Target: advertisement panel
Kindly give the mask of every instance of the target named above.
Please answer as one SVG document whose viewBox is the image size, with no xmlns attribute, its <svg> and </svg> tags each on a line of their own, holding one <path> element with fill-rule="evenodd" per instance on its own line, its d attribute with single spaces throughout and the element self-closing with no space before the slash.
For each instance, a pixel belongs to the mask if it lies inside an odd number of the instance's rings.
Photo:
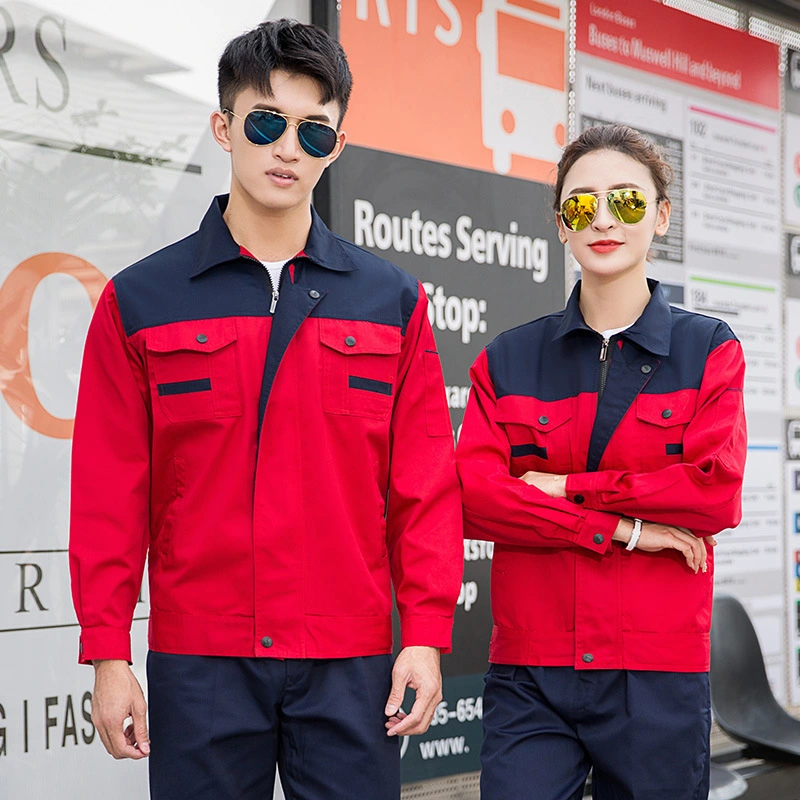
<svg viewBox="0 0 800 800">
<path fill-rule="evenodd" d="M 656 246 L 651 275 L 668 283 L 685 308 L 725 320 L 741 340 L 746 358 L 745 400 L 750 438 L 743 502 L 744 521 L 735 531 L 722 532 L 716 556 L 716 586 L 745 600 L 760 635 L 772 686 L 781 697 L 786 695 L 783 579 L 781 447 L 780 421 L 783 395 L 781 311 L 781 140 L 779 46 L 740 31 L 729 29 L 650 0 L 612 0 L 577 4 L 576 122 L 579 129 L 601 122 L 627 122 L 651 136 L 662 148 L 675 174 L 670 193 L 673 210 L 669 234 Z"/>
<path fill-rule="evenodd" d="M 565 139 L 565 69 L 568 10 L 565 0 L 516 1 L 510 0 L 433 0 L 423 3 L 398 0 L 353 0 L 341 4 L 341 39 L 356 79 L 346 127 L 352 144 L 429 160 L 537 180 L 549 180 Z"/>
<path fill-rule="evenodd" d="M 800 409 L 800 234 L 788 234 L 785 238 L 786 275 L 785 279 L 786 295 L 784 302 L 784 404 L 794 409 Z"/>
<path fill-rule="evenodd" d="M 239 0 L 218 13 L 197 12 L 192 36 L 179 41 L 172 23 L 185 20 L 185 9 L 162 8 L 153 0 L 141 0 L 133 17 L 129 9 L 85 0 L 44 4 L 0 2 L 0 158 L 3 174 L 2 252 L 0 256 L 0 677 L 0 797 L 5 799 L 110 797 L 138 799 L 147 796 L 147 762 L 116 761 L 106 753 L 90 719 L 93 669 L 77 665 L 78 631 L 70 595 L 67 549 L 71 438 L 83 344 L 94 305 L 107 280 L 125 266 L 195 230 L 212 197 L 228 186 L 228 161 L 211 138 L 207 119 L 215 103 L 216 58 L 229 37 L 262 20 L 266 4 Z M 132 628 L 134 671 L 143 685 L 149 596 L 144 585 Z M 157 16 L 165 30 L 152 24 Z"/>
<path fill-rule="evenodd" d="M 800 399 L 800 51 L 787 49 L 784 85 L 784 140 L 783 195 L 784 222 L 788 230 L 785 237 L 785 283 L 786 289 L 785 310 L 785 404 L 788 408 L 787 430 L 786 495 L 786 578 L 788 605 L 787 636 L 789 644 L 789 689 L 791 703 L 800 706 L 800 461 L 794 460 L 800 458 Z"/>
<path fill-rule="evenodd" d="M 784 118 L 784 217 L 787 225 L 800 228 L 800 51 L 788 49 L 784 85 L 785 89 L 784 100 L 785 113 Z"/>
<path fill-rule="evenodd" d="M 419 277 L 429 298 L 429 314 L 442 360 L 454 432 L 457 437 L 469 391 L 469 367 L 482 348 L 502 331 L 563 306 L 565 286 L 564 251 L 557 238 L 549 186 L 565 137 L 566 113 L 565 75 L 568 8 L 563 0 L 475 0 L 408 3 L 403 0 L 352 0 L 341 5 L 340 35 L 356 79 L 345 125 L 349 144 L 329 174 L 330 220 L 334 230 Z M 465 570 L 454 630 L 454 654 L 443 657 L 444 695 L 428 734 L 410 739 L 403 746 L 404 783 L 479 769 L 483 681 L 491 629 L 489 571 L 493 549 L 490 542 L 465 541 Z"/>
<path fill-rule="evenodd" d="M 787 567 L 789 582 L 788 634 L 790 645 L 790 651 L 788 655 L 789 675 L 789 702 L 793 705 L 800 705 L 800 418 L 787 419 L 787 443 L 789 458 L 785 464 L 785 486 L 786 526 L 787 534 L 785 539 Z"/>
<path fill-rule="evenodd" d="M 399 265 L 420 279 L 429 299 L 429 315 L 443 364 L 447 395 L 456 437 L 469 394 L 469 366 L 480 351 L 498 333 L 564 304 L 564 258 L 549 211 L 550 188 L 536 183 L 348 145 L 330 174 L 335 198 L 331 219 L 333 229 L 365 248 Z M 465 545 L 465 571 L 456 614 L 453 655 L 443 657 L 444 701 L 437 712 L 436 723 L 424 737 L 412 737 L 404 753 L 403 777 L 407 781 L 478 769 L 481 709 L 466 717 L 456 709 L 481 695 L 491 627 L 488 574 L 492 550 L 490 543 L 467 541 Z"/>
</svg>

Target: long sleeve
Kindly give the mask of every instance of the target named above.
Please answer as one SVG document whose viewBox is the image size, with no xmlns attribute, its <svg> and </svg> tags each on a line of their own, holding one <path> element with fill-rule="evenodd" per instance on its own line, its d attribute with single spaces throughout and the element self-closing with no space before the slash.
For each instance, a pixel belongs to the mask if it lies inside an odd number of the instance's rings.
<svg viewBox="0 0 800 800">
<path fill-rule="evenodd" d="M 470 371 L 472 387 L 457 449 L 457 461 L 462 490 L 465 535 L 470 538 L 488 540 L 507 545 L 529 547 L 579 547 L 603 554 L 611 545 L 612 537 L 619 521 L 619 516 L 580 506 L 565 499 L 554 499 L 510 474 L 511 447 L 504 429 L 496 420 L 496 396 L 489 372 L 487 356 L 483 350 Z"/>
<path fill-rule="evenodd" d="M 96 659 L 131 659 L 130 627 L 140 589 L 149 538 L 150 442 L 151 422 L 147 401 L 145 378 L 137 354 L 130 348 L 121 323 L 113 283 L 109 282 L 100 298 L 89 329 L 84 354 L 78 398 L 72 456 L 71 519 L 69 554 L 73 600 L 81 628 L 80 663 L 88 663 Z"/>
<path fill-rule="evenodd" d="M 737 525 L 741 518 L 741 493 L 747 442 L 743 400 L 744 360 L 740 343 L 733 338 L 718 345 L 709 355 L 698 394 L 696 412 L 686 428 L 683 438 L 683 462 L 647 473 L 613 470 L 568 475 L 566 486 L 568 498 L 587 508 L 689 528 L 698 535 L 709 535 Z"/>
<path fill-rule="evenodd" d="M 387 522 L 387 537 L 395 594 L 401 622 L 402 646 L 417 645 L 435 646 L 448 653 L 451 647 L 452 623 L 463 570 L 463 550 L 460 496 L 454 458 L 452 433 L 441 367 L 427 313 L 427 297 L 420 285 L 418 301 L 409 321 L 402 348 L 397 391 L 391 422 L 391 459 Z"/>
</svg>

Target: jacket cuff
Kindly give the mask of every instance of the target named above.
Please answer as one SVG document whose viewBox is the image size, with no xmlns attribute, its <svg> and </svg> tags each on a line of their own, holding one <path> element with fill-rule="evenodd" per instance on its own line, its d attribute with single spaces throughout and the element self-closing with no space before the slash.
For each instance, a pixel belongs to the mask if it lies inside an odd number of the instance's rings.
<svg viewBox="0 0 800 800">
<path fill-rule="evenodd" d="M 565 485 L 566 498 L 577 505 L 583 505 L 587 508 L 597 508 L 597 489 L 598 473 L 591 472 L 568 474 Z"/>
<path fill-rule="evenodd" d="M 414 615 L 401 618 L 401 647 L 418 646 L 438 647 L 443 654 L 451 652 L 452 646 L 452 636 L 453 616 L 430 616 Z"/>
<path fill-rule="evenodd" d="M 600 554 L 605 554 L 610 548 L 612 544 L 612 537 L 619 523 L 619 517 L 608 513 L 592 511 L 588 511 L 582 525 L 578 531 L 575 544 Z"/>
<path fill-rule="evenodd" d="M 95 660 L 126 660 L 129 664 L 132 663 L 130 633 L 116 628 L 98 626 L 81 629 L 79 649 L 79 664 L 90 664 Z"/>
</svg>

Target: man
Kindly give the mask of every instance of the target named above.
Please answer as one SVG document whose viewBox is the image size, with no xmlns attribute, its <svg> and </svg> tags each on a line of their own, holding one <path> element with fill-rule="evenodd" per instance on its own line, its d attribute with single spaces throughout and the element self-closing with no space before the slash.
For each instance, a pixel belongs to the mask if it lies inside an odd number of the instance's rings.
<svg viewBox="0 0 800 800">
<path fill-rule="evenodd" d="M 425 732 L 440 696 L 439 651 L 447 651 L 462 566 L 460 503 L 442 375 L 420 284 L 404 272 L 331 233 L 311 208 L 311 191 L 346 143 L 340 127 L 352 84 L 344 51 L 319 28 L 283 20 L 264 24 L 230 42 L 219 64 L 220 109 L 210 117 L 213 136 L 232 159 L 231 195 L 215 199 L 196 233 L 126 269 L 109 282 L 95 312 L 87 340 L 75 428 L 70 556 L 74 601 L 82 630 L 80 661 L 96 666 L 93 718 L 107 750 L 117 758 L 149 758 L 152 798 L 270 798 L 276 763 L 289 798 L 400 798 L 398 736 Z M 151 608 L 148 657 L 149 733 L 142 690 L 130 669 L 130 624 L 148 554 Z M 392 584 L 401 620 L 402 650 L 391 669 Z M 408 716 L 399 709 L 406 687 L 417 691 Z"/>
</svg>

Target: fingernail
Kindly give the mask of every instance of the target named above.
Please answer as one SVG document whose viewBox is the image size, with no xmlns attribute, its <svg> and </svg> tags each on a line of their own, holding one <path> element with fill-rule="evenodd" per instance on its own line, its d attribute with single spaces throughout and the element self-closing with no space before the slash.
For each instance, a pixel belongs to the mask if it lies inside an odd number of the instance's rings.
<svg viewBox="0 0 800 800">
<path fill-rule="evenodd" d="M 149 741 L 146 741 L 141 744 L 140 748 L 143 753 L 148 754 L 150 753 L 150 745 Z"/>
</svg>

